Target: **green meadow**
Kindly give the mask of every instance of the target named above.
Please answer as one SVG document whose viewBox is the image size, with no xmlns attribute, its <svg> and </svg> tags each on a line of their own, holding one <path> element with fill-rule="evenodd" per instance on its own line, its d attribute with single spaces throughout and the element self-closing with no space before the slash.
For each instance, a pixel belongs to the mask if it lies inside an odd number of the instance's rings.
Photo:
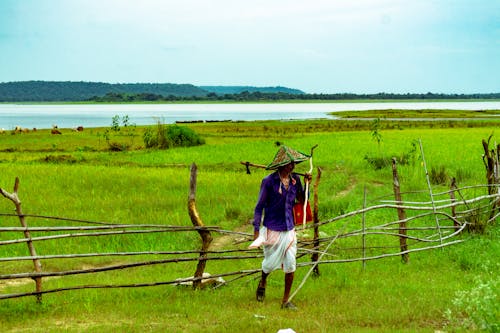
<svg viewBox="0 0 500 333">
<path fill-rule="evenodd" d="M 430 201 L 425 172 L 444 177 L 446 182 L 432 184 L 433 192 L 447 191 L 450 177 L 456 177 L 459 188 L 487 183 L 481 141 L 490 137 L 492 145 L 498 138 L 498 121 L 481 119 L 432 121 L 389 120 L 379 111 L 376 120 L 331 120 L 232 122 L 181 124 L 203 136 L 205 145 L 165 149 L 145 149 L 143 139 L 146 127 L 90 128 L 80 132 L 60 128 L 62 135 L 51 135 L 49 130 L 15 134 L 10 132 L 0 134 L 0 188 L 12 193 L 15 179 L 19 178 L 18 194 L 29 227 L 82 226 L 81 222 L 48 218 L 55 217 L 103 223 L 192 227 L 187 208 L 191 165 L 195 163 L 198 169 L 197 178 L 196 206 L 204 225 L 241 233 L 236 237 L 212 232 L 217 250 L 244 250 L 249 245 L 252 232 L 251 220 L 261 181 L 269 172 L 253 167 L 249 175 L 241 161 L 268 164 L 277 150 L 277 144 L 284 144 L 306 153 L 315 145 L 313 178 L 321 170 L 318 194 L 319 220 L 324 221 L 378 202 L 382 198 L 393 199 L 391 166 L 375 167 L 370 161 L 397 158 L 405 162 L 398 165 L 402 192 L 423 191 L 411 196 L 411 200 Z M 365 262 L 319 264 L 320 276 L 308 278 L 293 300 L 300 310 L 295 312 L 280 309 L 284 273 L 279 271 L 270 274 L 265 302 L 255 302 L 259 273 L 232 280 L 232 276 L 224 277 L 228 284 L 215 289 L 194 290 L 189 287 L 166 284 L 146 287 L 87 289 L 44 294 L 40 305 L 33 296 L 0 300 L 0 327 L 2 332 L 276 332 L 289 327 L 298 332 L 464 332 L 474 330 L 497 332 L 500 328 L 498 301 L 500 243 L 498 226 L 495 220 L 481 233 L 464 232 L 455 238 L 464 242 L 439 249 L 411 253 L 406 265 L 397 256 Z M 184 231 L 52 239 L 34 242 L 38 255 L 200 250 L 200 236 L 195 231 Z M 43 279 L 44 290 L 84 285 L 150 284 L 192 276 L 196 269 L 196 260 L 88 274 Z M 161 254 L 145 255 L 42 259 L 43 272 L 75 270 L 176 257 Z M 208 260 L 205 271 L 212 274 L 260 269 L 261 257 L 230 260 Z M 336 241 L 330 251 L 336 260 L 360 256 L 359 238 L 347 238 Z M 321 231 L 328 236 L 361 228 L 361 219 L 357 217 L 321 226 Z M 0 196 L 1 227 L 20 227 L 12 201 Z M 22 280 L 15 284 L 0 279 L 0 295 L 34 291 L 34 282 Z M 1 275 L 33 271 L 33 262 L 24 260 L 1 262 Z M 0 245 L 0 258 L 29 256 L 26 243 Z M 398 219 L 396 212 L 388 210 L 366 216 L 366 225 L 374 226 Z M 367 239 L 375 256 L 382 247 L 398 247 L 397 237 L 374 237 Z M 296 273 L 294 288 L 307 277 L 309 266 L 300 266 Z M 21 231 L 0 233 L 0 241 L 23 238 Z M 484 188 L 472 188 L 463 195 L 478 196 L 488 194 Z M 68 233 L 37 231 L 30 234 L 34 237 Z M 309 164 L 305 162 L 296 166 L 296 172 L 308 172 Z M 298 263 L 309 261 L 309 255 L 298 257 Z M 435 224 L 432 217 L 421 225 Z M 447 117 L 464 118 L 458 112 Z"/>
</svg>

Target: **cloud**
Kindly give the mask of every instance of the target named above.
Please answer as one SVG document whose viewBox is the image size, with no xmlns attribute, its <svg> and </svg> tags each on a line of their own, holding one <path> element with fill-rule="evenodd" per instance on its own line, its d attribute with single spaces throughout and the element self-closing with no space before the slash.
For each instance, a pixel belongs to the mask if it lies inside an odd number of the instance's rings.
<svg viewBox="0 0 500 333">
<path fill-rule="evenodd" d="M 0 76 L 10 80 L 21 75 L 25 78 L 37 72 L 37 79 L 65 78 L 71 80 L 190 82 L 217 84 L 251 84 L 269 83 L 294 86 L 309 91 L 357 91 L 373 87 L 373 91 L 388 90 L 379 87 L 409 87 L 408 79 L 414 85 L 423 84 L 418 72 L 433 69 L 426 74 L 440 78 L 448 76 L 464 78 L 459 82 L 471 82 L 471 68 L 478 69 L 487 65 L 490 73 L 500 70 L 498 57 L 500 44 L 500 1 L 479 0 L 472 4 L 466 0 L 355 0 L 256 0 L 250 1 L 228 0 L 16 0 L 1 0 L 0 5 L 0 61 L 9 65 L 0 67 Z"/>
</svg>

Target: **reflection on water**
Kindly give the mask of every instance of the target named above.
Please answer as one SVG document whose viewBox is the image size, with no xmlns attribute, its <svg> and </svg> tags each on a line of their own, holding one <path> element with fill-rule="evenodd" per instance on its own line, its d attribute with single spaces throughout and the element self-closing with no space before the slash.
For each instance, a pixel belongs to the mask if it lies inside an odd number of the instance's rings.
<svg viewBox="0 0 500 333">
<path fill-rule="evenodd" d="M 317 118 L 335 118 L 327 114 L 331 112 L 392 109 L 448 109 L 475 110 L 500 109 L 500 102 L 494 101 L 492 102 L 391 102 L 369 103 L 280 103 L 268 104 L 264 103 L 226 104 L 118 104 L 64 105 L 30 105 L 0 104 L 0 128 L 9 129 L 19 126 L 26 128 L 51 128 L 54 124 L 61 128 L 73 128 L 78 126 L 91 127 L 111 126 L 113 116 L 117 115 L 121 117 L 128 116 L 130 124 L 145 125 L 154 124 L 159 121 L 167 124 L 179 121 L 215 121 L 230 120 L 234 121 L 310 119 Z"/>
</svg>

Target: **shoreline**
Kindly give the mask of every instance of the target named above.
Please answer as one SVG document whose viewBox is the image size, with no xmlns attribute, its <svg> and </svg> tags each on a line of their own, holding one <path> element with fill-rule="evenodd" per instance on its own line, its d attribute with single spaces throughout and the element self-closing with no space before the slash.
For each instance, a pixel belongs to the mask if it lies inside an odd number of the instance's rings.
<svg viewBox="0 0 500 333">
<path fill-rule="evenodd" d="M 500 99 L 474 99 L 469 99 L 357 99 L 335 100 L 281 100 L 275 101 L 271 100 L 253 101 L 232 101 L 234 100 L 220 101 L 205 100 L 195 101 L 146 101 L 124 102 L 106 102 L 84 101 L 1 101 L 0 105 L 116 105 L 173 105 L 178 104 L 182 105 L 189 104 L 247 104 L 335 104 L 358 103 L 444 103 L 459 103 L 496 102 L 500 102 Z"/>
<path fill-rule="evenodd" d="M 414 119 L 426 118 L 430 120 L 434 118 L 457 119 L 478 119 L 495 121 L 500 114 L 500 102 L 470 102 L 445 102 L 407 103 L 403 102 L 393 103 L 377 103 L 373 102 L 367 103 L 276 103 L 220 103 L 204 104 L 200 103 L 164 104 L 153 103 L 149 104 L 58 104 L 54 103 L 44 104 L 0 104 L 0 128 L 11 129 L 16 127 L 29 128 L 52 128 L 53 124 L 63 128 L 74 128 L 81 126 L 86 128 L 110 126 L 116 117 L 120 123 L 126 119 L 127 124 L 144 126 L 153 125 L 159 122 L 170 124 L 178 122 L 212 122 L 229 121 L 238 122 L 275 120 L 282 121 L 325 119 L 325 120 L 378 119 Z"/>
</svg>

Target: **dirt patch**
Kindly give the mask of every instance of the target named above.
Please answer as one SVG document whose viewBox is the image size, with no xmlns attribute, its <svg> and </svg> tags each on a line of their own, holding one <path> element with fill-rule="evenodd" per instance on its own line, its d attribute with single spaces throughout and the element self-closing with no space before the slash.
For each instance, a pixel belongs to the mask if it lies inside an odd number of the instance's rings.
<svg viewBox="0 0 500 333">
<path fill-rule="evenodd" d="M 354 189 L 357 184 L 357 182 L 355 178 L 354 177 L 350 177 L 349 180 L 349 184 L 346 188 L 341 191 L 337 193 L 336 197 L 344 197 L 346 196 Z"/>
<path fill-rule="evenodd" d="M 222 234 L 222 235 L 214 239 L 210 246 L 209 250 L 219 250 L 231 245 L 242 243 L 246 241 L 250 241 L 250 238 L 244 235 L 238 234 Z M 247 233 L 251 230 L 253 230 L 251 224 L 246 223 L 238 227 L 234 231 L 236 232 Z"/>
<path fill-rule="evenodd" d="M 2 291 L 7 288 L 10 287 L 16 287 L 26 285 L 33 283 L 33 286 L 35 286 L 35 280 L 31 278 L 21 278 L 17 279 L 5 280 L 0 281 L 0 291 Z M 62 278 L 58 276 L 52 276 L 50 277 L 43 277 L 42 281 L 46 281 L 48 280 Z"/>
<path fill-rule="evenodd" d="M 28 284 L 30 283 L 34 283 L 34 280 L 30 278 L 20 278 L 22 279 L 18 279 L 6 280 L 0 281 L 0 290 L 2 290 L 8 287 L 15 287 Z"/>
</svg>

